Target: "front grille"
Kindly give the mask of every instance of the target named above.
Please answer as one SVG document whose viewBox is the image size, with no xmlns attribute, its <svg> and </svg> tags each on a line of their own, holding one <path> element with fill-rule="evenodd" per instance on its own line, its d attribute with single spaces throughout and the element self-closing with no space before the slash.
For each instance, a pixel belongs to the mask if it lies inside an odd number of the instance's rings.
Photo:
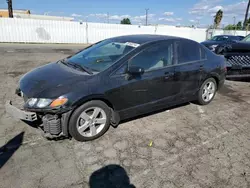
<svg viewBox="0 0 250 188">
<path fill-rule="evenodd" d="M 228 64 L 232 66 L 235 65 L 246 66 L 250 66 L 250 56 L 248 55 L 233 55 L 235 56 L 231 56 L 227 58 L 227 60 Z"/>
</svg>

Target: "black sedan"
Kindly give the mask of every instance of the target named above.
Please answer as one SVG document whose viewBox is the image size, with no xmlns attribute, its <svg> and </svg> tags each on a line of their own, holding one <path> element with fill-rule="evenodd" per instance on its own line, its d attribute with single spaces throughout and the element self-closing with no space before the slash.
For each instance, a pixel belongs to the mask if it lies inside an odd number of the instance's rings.
<svg viewBox="0 0 250 188">
<path fill-rule="evenodd" d="M 202 44 L 212 51 L 216 53 L 217 55 L 220 51 L 220 49 L 221 49 L 226 45 L 234 43 L 243 39 L 245 37 L 241 36 L 225 35 L 216 35 L 218 36 L 214 36 L 209 40 L 205 41 L 200 44 Z"/>
<path fill-rule="evenodd" d="M 87 141 L 95 139 L 104 134 L 108 129 L 110 125 L 116 126 L 122 120 L 190 101 L 196 101 L 202 105 L 206 105 L 212 101 L 218 88 L 222 86 L 224 82 L 226 72 L 224 58 L 216 55 L 198 43 L 191 40 L 176 37 L 153 35 L 131 35 L 129 36 L 122 36 L 104 40 L 93 45 L 67 58 L 38 68 L 26 74 L 21 78 L 19 86 L 17 89 L 17 94 L 23 97 L 25 102 L 22 110 L 13 106 L 9 100 L 6 104 L 6 111 L 16 117 L 30 121 L 42 120 L 42 125 L 43 130 L 47 135 L 60 136 L 71 136 L 79 141 Z"/>
</svg>

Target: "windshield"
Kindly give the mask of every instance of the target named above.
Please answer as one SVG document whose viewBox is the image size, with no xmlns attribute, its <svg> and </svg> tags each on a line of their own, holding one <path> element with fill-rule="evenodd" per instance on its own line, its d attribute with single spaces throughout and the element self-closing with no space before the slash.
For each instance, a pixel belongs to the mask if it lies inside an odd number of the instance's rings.
<svg viewBox="0 0 250 188">
<path fill-rule="evenodd" d="M 215 36 L 210 39 L 210 40 L 215 41 L 224 41 L 229 40 L 229 37 L 227 36 Z"/>
<path fill-rule="evenodd" d="M 247 35 L 242 41 L 246 42 L 250 42 L 250 35 Z"/>
<path fill-rule="evenodd" d="M 108 68 L 112 65 L 121 57 L 126 54 L 139 45 L 134 43 L 128 42 L 121 42 L 115 41 L 111 39 L 107 39 L 107 40 L 102 41 L 88 48 L 87 48 L 80 52 L 68 58 L 66 61 L 80 65 L 94 72 L 100 72 Z"/>
</svg>

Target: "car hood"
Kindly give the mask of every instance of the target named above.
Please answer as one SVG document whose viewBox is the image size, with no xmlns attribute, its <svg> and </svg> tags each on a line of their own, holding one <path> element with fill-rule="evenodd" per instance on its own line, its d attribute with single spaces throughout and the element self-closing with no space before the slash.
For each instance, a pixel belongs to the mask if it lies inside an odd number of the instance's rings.
<svg viewBox="0 0 250 188">
<path fill-rule="evenodd" d="M 29 72 L 23 76 L 20 80 L 20 89 L 26 97 L 30 98 L 34 97 L 39 98 L 39 97 L 48 98 L 55 98 L 68 92 L 75 82 L 84 81 L 92 77 L 82 72 L 78 71 L 60 63 L 51 63 L 44 66 L 40 67 L 39 67 Z"/>
<path fill-rule="evenodd" d="M 202 44 L 206 46 L 217 45 L 224 43 L 222 42 L 224 41 L 214 41 L 208 40 L 201 43 Z"/>
<path fill-rule="evenodd" d="M 248 42 L 237 42 L 229 45 L 227 45 L 226 52 L 240 52 L 238 53 L 245 52 L 250 52 L 250 43 Z"/>
</svg>

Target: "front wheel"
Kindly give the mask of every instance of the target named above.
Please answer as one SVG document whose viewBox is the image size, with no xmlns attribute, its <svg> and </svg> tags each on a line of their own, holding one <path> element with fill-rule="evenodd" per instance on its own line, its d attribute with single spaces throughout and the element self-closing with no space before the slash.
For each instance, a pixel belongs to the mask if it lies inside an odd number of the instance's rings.
<svg viewBox="0 0 250 188">
<path fill-rule="evenodd" d="M 90 101 L 77 108 L 73 113 L 70 119 L 69 126 L 69 131 L 72 137 L 78 141 L 90 141 L 95 139 L 101 136 L 107 131 L 110 126 L 110 121 L 111 115 L 109 107 L 108 107 L 104 102 L 100 101 L 95 100 L 97 101 Z"/>
<path fill-rule="evenodd" d="M 210 103 L 213 99 L 216 93 L 217 89 L 217 84 L 214 78 L 210 78 L 206 80 L 205 80 L 201 86 L 200 89 L 198 93 L 198 103 L 202 105 L 205 105 Z"/>
</svg>

